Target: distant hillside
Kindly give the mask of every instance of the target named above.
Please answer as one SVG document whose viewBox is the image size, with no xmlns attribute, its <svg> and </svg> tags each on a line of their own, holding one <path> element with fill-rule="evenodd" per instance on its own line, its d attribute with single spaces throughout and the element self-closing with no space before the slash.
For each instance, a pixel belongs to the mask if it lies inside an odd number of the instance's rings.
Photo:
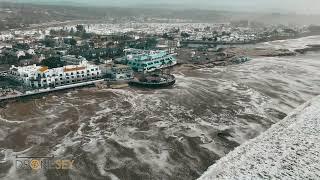
<svg viewBox="0 0 320 180">
<path fill-rule="evenodd" d="M 144 19 L 152 17 L 157 18 L 183 19 L 192 20 L 196 22 L 228 22 L 234 20 L 242 20 L 244 19 L 253 21 L 257 21 L 269 24 L 307 24 L 305 25 L 314 24 L 319 24 L 319 16 L 311 15 L 281 14 L 252 13 L 219 11 L 209 10 L 187 9 L 144 8 L 100 7 L 71 6 L 70 4 L 65 6 L 57 5 L 32 4 L 4 2 L 0 0 L 0 30 L 3 30 L 15 28 L 27 27 L 31 24 L 36 24 L 57 21 L 80 20 L 99 20 L 104 19 L 107 17 L 132 19 L 132 17 L 143 17 L 140 19 Z M 53 3 L 59 1 L 51 1 Z"/>
<path fill-rule="evenodd" d="M 96 8 L 97 9 L 90 8 L 66 6 L 44 5 L 22 4 L 18 3 L 18 4 L 4 2 L 0 2 L 0 30 L 10 29 L 14 28 L 27 27 L 31 24 L 36 24 L 49 22 L 54 21 L 80 20 L 87 20 L 101 18 L 107 15 L 105 10 Z"/>
</svg>

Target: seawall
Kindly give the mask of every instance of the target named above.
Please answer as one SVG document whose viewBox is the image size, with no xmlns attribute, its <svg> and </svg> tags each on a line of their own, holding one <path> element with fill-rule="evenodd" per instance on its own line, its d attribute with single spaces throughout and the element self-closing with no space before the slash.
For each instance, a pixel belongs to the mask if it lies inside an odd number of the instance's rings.
<svg viewBox="0 0 320 180">
<path fill-rule="evenodd" d="M 11 95 L 0 97 L 0 101 L 8 100 L 13 99 L 25 97 L 42 94 L 58 91 L 69 89 L 82 87 L 90 85 L 94 85 L 95 83 L 99 83 L 104 81 L 104 79 L 100 79 L 92 81 L 84 82 L 73 84 L 61 86 L 53 88 L 43 89 L 35 90 L 31 91 L 27 91 L 26 93 L 14 95 Z"/>
<path fill-rule="evenodd" d="M 198 180 L 217 180 L 268 179 L 320 179 L 320 95 L 299 107 L 290 114 L 284 119 L 259 136 L 243 144 L 218 161 L 207 170 Z"/>
</svg>

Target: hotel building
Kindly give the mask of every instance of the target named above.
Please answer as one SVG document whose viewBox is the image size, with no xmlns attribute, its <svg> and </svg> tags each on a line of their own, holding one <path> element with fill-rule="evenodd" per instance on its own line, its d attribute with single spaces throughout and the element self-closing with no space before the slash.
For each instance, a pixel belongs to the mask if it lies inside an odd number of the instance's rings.
<svg viewBox="0 0 320 180">
<path fill-rule="evenodd" d="M 102 77 L 100 68 L 98 66 L 90 64 L 85 60 L 83 60 L 77 65 L 70 65 L 59 68 L 48 69 L 50 68 L 43 66 L 32 65 L 30 66 L 18 67 L 12 66 L 10 69 L 10 77 L 22 82 L 25 86 L 33 88 L 46 88 L 50 87 L 52 88 L 67 85 L 96 80 Z"/>
</svg>

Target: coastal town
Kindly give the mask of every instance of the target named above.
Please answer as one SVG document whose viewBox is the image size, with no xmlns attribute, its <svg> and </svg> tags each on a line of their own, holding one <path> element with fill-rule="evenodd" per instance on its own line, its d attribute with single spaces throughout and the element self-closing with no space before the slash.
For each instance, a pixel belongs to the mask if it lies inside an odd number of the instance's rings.
<svg viewBox="0 0 320 180">
<path fill-rule="evenodd" d="M 320 137 L 320 96 L 320 20 L 320 1 L 310 0 L 224 0 L 160 0 L 156 1 L 138 0 L 0 0 L 0 180 L 34 180 L 86 179 L 95 180 L 107 179 L 114 180 L 160 180 L 271 179 L 320 179 Z"/>
<path fill-rule="evenodd" d="M 311 26 L 265 26 L 247 21 L 214 24 L 202 23 L 136 23 L 132 22 L 120 24 L 80 24 L 57 27 L 39 28 L 28 30 L 13 30 L 0 32 L 0 64 L 9 66 L 1 72 L 2 88 L 1 99 L 7 99 L 24 96 L 83 86 L 107 84 L 106 87 L 111 87 L 109 82 L 124 82 L 129 83 L 143 74 L 147 74 L 159 70 L 167 69 L 176 65 L 204 65 L 210 67 L 243 63 L 255 56 L 288 56 L 297 54 L 288 50 L 270 49 L 251 50 L 238 48 L 239 45 L 248 45 L 268 41 L 294 38 L 312 35 L 317 27 Z M 163 77 L 158 77 L 158 82 L 162 80 L 168 84 L 167 79 Z M 112 87 L 125 87 L 121 85 Z M 156 81 L 152 77 L 150 81 Z"/>
</svg>

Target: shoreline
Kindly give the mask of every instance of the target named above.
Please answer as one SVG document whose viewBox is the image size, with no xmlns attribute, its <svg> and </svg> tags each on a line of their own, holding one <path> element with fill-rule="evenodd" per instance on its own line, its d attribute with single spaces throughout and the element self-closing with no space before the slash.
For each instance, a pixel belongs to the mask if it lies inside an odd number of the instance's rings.
<svg viewBox="0 0 320 180">
<path fill-rule="evenodd" d="M 217 66 L 225 66 L 237 64 L 241 64 L 251 60 L 254 58 L 265 57 L 292 57 L 300 54 L 297 52 L 291 51 L 288 49 L 263 48 L 254 47 L 250 48 L 230 47 L 232 48 L 224 48 L 221 52 L 211 51 L 193 51 L 195 55 L 192 56 L 190 53 L 190 49 L 186 48 L 180 48 L 177 56 L 178 64 L 188 67 L 198 68 L 202 68 L 204 67 L 209 68 Z M 241 60 L 245 58 L 247 60 Z"/>
<path fill-rule="evenodd" d="M 270 57 L 289 57 L 300 56 L 305 54 L 309 52 L 315 52 L 320 51 L 320 44 L 307 44 L 304 48 L 294 49 L 287 49 L 289 48 L 283 49 L 278 49 L 271 47 L 258 47 L 259 44 L 252 44 L 252 46 L 246 47 L 246 45 L 243 45 L 244 47 L 239 46 L 222 48 L 219 50 L 211 50 L 214 48 L 208 48 L 205 50 L 197 50 L 197 48 L 179 48 L 177 58 L 179 63 L 179 67 L 190 69 L 212 68 L 218 66 L 226 66 L 236 64 L 242 64 L 240 63 L 236 63 L 232 62 L 232 58 L 243 57 L 257 58 Z M 309 35 L 299 37 L 291 38 L 294 39 L 298 39 L 308 37 L 317 37 L 320 35 L 313 35 L 307 34 Z M 187 55 L 191 52 L 196 52 L 193 57 Z M 279 40 L 268 41 L 266 42 L 271 42 L 284 41 L 277 39 Z M 224 52 L 223 56 L 219 55 Z M 284 40 L 290 40 L 289 38 Z M 198 59 L 194 57 L 198 56 Z"/>
</svg>

